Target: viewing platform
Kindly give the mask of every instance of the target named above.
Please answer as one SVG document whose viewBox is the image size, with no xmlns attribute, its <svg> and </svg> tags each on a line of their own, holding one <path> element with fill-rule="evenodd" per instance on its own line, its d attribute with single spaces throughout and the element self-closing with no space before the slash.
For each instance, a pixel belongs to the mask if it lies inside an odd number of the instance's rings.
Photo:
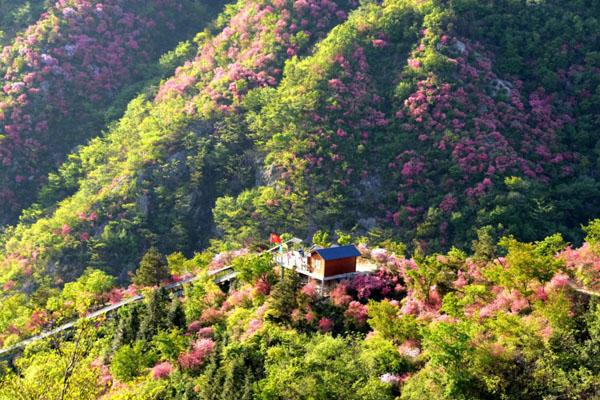
<svg viewBox="0 0 600 400">
<path fill-rule="evenodd" d="M 292 250 L 276 253 L 274 257 L 275 262 L 282 268 L 281 272 L 283 277 L 285 269 L 292 270 L 306 277 L 320 282 L 322 293 L 325 293 L 327 283 L 341 280 L 348 279 L 359 274 L 368 274 L 373 272 L 378 268 L 375 264 L 362 258 L 358 249 L 353 245 L 348 245 L 344 246 L 334 246 L 327 248 L 319 248 L 315 247 L 307 250 L 303 249 L 297 250 Z"/>
</svg>

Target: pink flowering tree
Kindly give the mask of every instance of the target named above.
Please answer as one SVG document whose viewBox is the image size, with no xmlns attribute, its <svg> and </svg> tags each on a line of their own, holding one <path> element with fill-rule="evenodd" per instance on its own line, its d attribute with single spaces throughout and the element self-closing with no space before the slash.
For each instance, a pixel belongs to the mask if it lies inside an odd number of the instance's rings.
<svg viewBox="0 0 600 400">
<path fill-rule="evenodd" d="M 159 0 L 122 2 L 109 0 L 98 3 L 60 0 L 42 15 L 39 21 L 17 36 L 12 45 L 4 48 L 0 55 L 0 75 L 3 83 L 0 92 L 0 163 L 3 167 L 0 174 L 1 192 L 0 223 L 13 222 L 22 208 L 29 205 L 49 172 L 74 145 L 85 142 L 104 125 L 102 114 L 117 97 L 122 88 L 144 78 L 145 67 L 158 55 L 177 42 L 177 37 L 187 31 L 175 25 L 179 22 L 185 25 L 197 17 L 191 12 L 194 6 L 188 1 Z"/>
<path fill-rule="evenodd" d="M 187 369 L 196 369 L 201 367 L 206 361 L 209 356 L 213 353 L 215 346 L 215 342 L 211 339 L 203 338 L 205 339 L 200 339 L 193 343 L 192 349 L 186 352 L 180 354 L 178 361 L 182 368 Z"/>
<path fill-rule="evenodd" d="M 154 379 L 163 379 L 168 378 L 171 374 L 173 370 L 173 366 L 171 363 L 167 362 L 161 362 L 153 367 L 151 371 L 151 374 Z"/>
</svg>

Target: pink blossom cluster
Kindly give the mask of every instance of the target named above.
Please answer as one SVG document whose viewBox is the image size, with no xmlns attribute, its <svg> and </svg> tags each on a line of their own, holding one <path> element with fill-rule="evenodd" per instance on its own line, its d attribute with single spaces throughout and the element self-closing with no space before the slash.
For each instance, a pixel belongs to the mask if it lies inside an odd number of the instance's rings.
<svg viewBox="0 0 600 400">
<path fill-rule="evenodd" d="M 368 316 L 368 309 L 366 305 L 364 305 L 357 301 L 351 301 L 347 309 L 344 314 L 345 318 L 360 326 L 361 325 L 365 324 Z"/>
<path fill-rule="evenodd" d="M 258 294 L 263 295 L 267 295 L 270 293 L 271 289 L 271 285 L 266 277 L 261 277 L 255 282 L 254 289 L 257 295 Z"/>
<path fill-rule="evenodd" d="M 320 318 L 317 324 L 318 328 L 321 333 L 324 333 L 331 332 L 334 326 L 334 325 L 333 321 L 329 318 L 325 317 L 321 317 L 323 318 Z"/>
<path fill-rule="evenodd" d="M 199 321 L 202 326 L 209 326 L 221 321 L 224 315 L 224 311 L 216 308 L 211 307 L 203 310 L 200 317 Z"/>
<path fill-rule="evenodd" d="M 313 309 L 311 305 L 306 305 L 301 308 L 296 308 L 292 311 L 291 315 L 291 319 L 294 323 L 298 325 L 305 324 L 311 326 L 316 322 L 317 316 L 316 312 Z"/>
<path fill-rule="evenodd" d="M 466 44 L 463 52 L 447 57 L 455 70 L 453 79 L 444 79 L 434 75 L 425 76 L 417 82 L 416 89 L 396 110 L 394 126 L 410 138 L 411 148 L 400 152 L 387 166 L 394 171 L 393 178 L 399 185 L 397 211 L 389 211 L 388 218 L 396 224 L 413 226 L 420 221 L 427 209 L 413 206 L 412 196 L 443 197 L 438 207 L 446 214 L 456 209 L 459 199 L 472 199 L 485 196 L 491 192 L 501 176 L 512 174 L 547 183 L 552 177 L 563 176 L 573 169 L 569 165 L 576 161 L 572 153 L 561 151 L 556 131 L 574 122 L 570 116 L 557 110 L 553 97 L 540 89 L 526 96 L 521 93 L 522 83 L 517 81 L 502 81 L 493 70 L 493 61 L 482 48 L 461 39 Z M 421 44 L 408 63 L 413 70 L 421 68 L 419 58 L 427 47 Z M 502 97 L 489 88 L 494 83 L 505 88 Z M 456 175 L 434 173 L 442 169 L 455 169 L 461 173 Z M 447 226 L 446 221 L 438 227 L 443 238 Z M 454 38 L 446 37 L 445 43 L 450 46 Z"/>
<path fill-rule="evenodd" d="M 350 280 L 349 288 L 355 293 L 358 299 L 366 299 L 380 296 L 384 297 L 392 294 L 398 283 L 398 276 L 391 273 L 384 269 L 380 269 L 374 274 L 365 274 L 357 275 Z"/>
<path fill-rule="evenodd" d="M 36 331 L 42 328 L 48 321 L 48 313 L 44 310 L 35 310 L 31 315 L 26 325 L 26 329 L 31 332 Z"/>
<path fill-rule="evenodd" d="M 245 332 L 244 333 L 244 337 L 248 337 L 252 335 L 258 331 L 263 327 L 263 319 L 259 318 L 253 318 L 253 319 L 249 321 L 248 326 Z"/>
<path fill-rule="evenodd" d="M 588 243 L 584 243 L 580 248 L 574 248 L 570 246 L 561 252 L 558 257 L 565 262 L 565 266 L 567 270 L 572 272 L 576 276 L 579 285 L 587 287 L 594 290 L 600 290 L 600 255 Z"/>
<path fill-rule="evenodd" d="M 114 288 L 110 290 L 111 291 L 107 294 L 108 300 L 108 302 L 112 304 L 116 304 L 123 300 L 123 299 L 125 295 L 125 290 L 121 288 Z"/>
<path fill-rule="evenodd" d="M 376 248 L 372 250 L 371 249 L 370 255 L 372 259 L 379 263 L 386 263 L 388 259 L 388 253 L 386 249 L 380 248 Z"/>
<path fill-rule="evenodd" d="M 187 332 L 190 333 L 198 333 L 202 328 L 202 324 L 200 321 L 196 320 L 189 323 L 187 327 Z"/>
<path fill-rule="evenodd" d="M 212 327 L 202 327 L 198 329 L 197 332 L 198 337 L 203 338 L 211 338 L 214 334 L 214 328 Z"/>
<path fill-rule="evenodd" d="M 562 273 L 558 273 L 553 276 L 549 283 L 549 287 L 555 289 L 561 288 L 568 287 L 570 282 L 570 277 L 566 274 Z"/>
<path fill-rule="evenodd" d="M 162 41 L 154 39 L 175 29 L 173 22 L 183 7 L 175 0 L 129 1 L 108 0 L 97 4 L 82 0 L 68 2 L 60 0 L 34 25 L 15 39 L 14 44 L 5 48 L 0 55 L 0 74 L 3 84 L 0 90 L 0 134 L 5 136 L 0 144 L 1 186 L 0 197 L 6 211 L 20 210 L 22 199 L 29 199 L 28 192 L 46 176 L 48 161 L 72 148 L 73 142 L 85 139 L 90 132 L 78 132 L 78 125 L 85 125 L 95 117 L 85 110 L 93 103 L 96 108 L 103 107 L 105 101 L 112 99 L 123 86 L 140 78 L 141 67 L 159 50 L 156 44 Z M 144 15 L 138 13 L 140 6 L 154 11 Z M 54 157 L 46 157 L 49 151 Z M 68 138 L 67 147 L 63 138 Z"/>
<path fill-rule="evenodd" d="M 193 345 L 191 350 L 183 353 L 179 355 L 178 361 L 182 368 L 187 369 L 195 369 L 203 365 L 207 358 L 214 351 L 215 343 L 212 339 L 204 338 L 196 341 Z"/>
<path fill-rule="evenodd" d="M 330 293 L 330 300 L 335 306 L 342 307 L 348 305 L 352 300 L 352 296 L 348 293 L 349 285 L 348 281 L 342 281 L 333 288 Z"/>
<path fill-rule="evenodd" d="M 419 344 L 415 341 L 411 339 L 409 339 L 405 341 L 399 346 L 398 347 L 398 352 L 404 356 L 413 359 L 417 358 L 421 353 L 421 350 Z"/>
<path fill-rule="evenodd" d="M 151 373 L 152 378 L 157 379 L 163 379 L 168 378 L 171 374 L 173 370 L 173 365 L 170 363 L 165 361 L 160 363 L 156 365 L 152 368 Z"/>
<path fill-rule="evenodd" d="M 101 358 L 98 358 L 91 362 L 91 367 L 100 371 L 100 375 L 98 379 L 98 383 L 99 383 L 101 387 L 108 387 L 113 384 L 113 379 L 108 366 L 104 364 Z"/>
<path fill-rule="evenodd" d="M 221 252 L 215 255 L 211 261 L 208 267 L 209 272 L 217 270 L 229 265 L 232 261 L 234 259 L 241 256 L 249 254 L 249 249 L 245 248 L 241 248 L 243 249 L 238 249 L 230 251 Z"/>
<path fill-rule="evenodd" d="M 300 289 L 300 293 L 312 300 L 316 299 L 317 298 L 319 294 L 318 292 L 318 288 L 315 282 L 311 281 L 306 284 Z"/>
<path fill-rule="evenodd" d="M 310 143 L 300 155 L 306 162 L 308 171 L 316 174 L 327 171 L 328 179 L 336 179 L 344 186 L 367 178 L 370 167 L 364 157 L 355 157 L 356 150 L 360 147 L 369 149 L 373 142 L 372 138 L 375 131 L 380 130 L 389 125 L 390 121 L 382 111 L 383 103 L 369 74 L 369 65 L 365 48 L 359 45 L 341 54 L 337 54 L 332 61 L 324 90 L 320 93 L 322 106 L 311 112 L 306 118 L 310 125 L 304 129 Z M 350 154 L 354 157 L 351 165 L 348 158 Z M 294 171 L 290 170 L 291 177 Z"/>
<path fill-rule="evenodd" d="M 237 111 L 240 102 L 251 89 L 268 86 L 275 86 L 280 79 L 284 60 L 292 56 L 302 54 L 310 44 L 323 37 L 331 26 L 345 20 L 347 16 L 344 10 L 357 5 L 354 0 L 338 2 L 327 0 L 284 0 L 266 1 L 256 0 L 246 2 L 231 19 L 228 25 L 221 33 L 204 45 L 196 59 L 178 70 L 175 77 L 165 83 L 158 94 L 157 100 L 188 94 L 192 96 L 198 94 L 204 101 L 205 107 L 210 111 L 227 112 Z M 193 90 L 195 85 L 199 90 Z"/>
<path fill-rule="evenodd" d="M 522 295 L 518 290 L 510 290 L 497 286 L 493 286 L 490 291 L 495 295 L 494 300 L 484 305 L 479 304 L 473 306 L 466 312 L 469 313 L 477 309 L 479 312 L 479 318 L 487 318 L 500 311 L 516 314 L 529 308 L 530 304 L 527 298 Z"/>
<path fill-rule="evenodd" d="M 247 286 L 239 290 L 233 291 L 228 298 L 227 301 L 229 304 L 236 307 L 251 306 L 254 295 L 253 287 Z"/>
<path fill-rule="evenodd" d="M 403 305 L 400 309 L 401 314 L 417 316 L 421 319 L 431 320 L 440 316 L 440 302 L 436 292 L 434 290 L 434 295 L 432 299 L 424 298 L 419 294 L 413 290 L 409 289 L 406 297 L 403 301 Z"/>
<path fill-rule="evenodd" d="M 396 374 L 387 373 L 382 375 L 379 378 L 382 383 L 393 385 L 399 385 L 407 380 L 410 376 L 410 374 L 404 374 L 402 375 Z"/>
</svg>

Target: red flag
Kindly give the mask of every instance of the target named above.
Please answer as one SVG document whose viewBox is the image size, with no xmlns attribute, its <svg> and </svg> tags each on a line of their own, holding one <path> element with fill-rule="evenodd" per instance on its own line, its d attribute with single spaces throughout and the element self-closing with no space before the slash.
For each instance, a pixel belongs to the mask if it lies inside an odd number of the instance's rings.
<svg viewBox="0 0 600 400">
<path fill-rule="evenodd" d="M 271 233 L 270 238 L 270 242 L 273 243 L 282 243 L 282 239 L 277 234 L 273 233 Z"/>
</svg>

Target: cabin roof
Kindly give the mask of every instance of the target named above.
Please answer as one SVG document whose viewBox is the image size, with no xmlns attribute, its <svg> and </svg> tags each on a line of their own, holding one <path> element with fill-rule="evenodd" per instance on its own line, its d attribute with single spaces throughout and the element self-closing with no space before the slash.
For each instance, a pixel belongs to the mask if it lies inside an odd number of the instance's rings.
<svg viewBox="0 0 600 400">
<path fill-rule="evenodd" d="M 314 250 L 313 253 L 315 252 L 319 254 L 324 260 L 332 260 L 351 257 L 356 257 L 360 256 L 359 250 L 353 245 L 347 245 L 345 246 L 340 246 L 327 248 L 317 249 Z"/>
</svg>

